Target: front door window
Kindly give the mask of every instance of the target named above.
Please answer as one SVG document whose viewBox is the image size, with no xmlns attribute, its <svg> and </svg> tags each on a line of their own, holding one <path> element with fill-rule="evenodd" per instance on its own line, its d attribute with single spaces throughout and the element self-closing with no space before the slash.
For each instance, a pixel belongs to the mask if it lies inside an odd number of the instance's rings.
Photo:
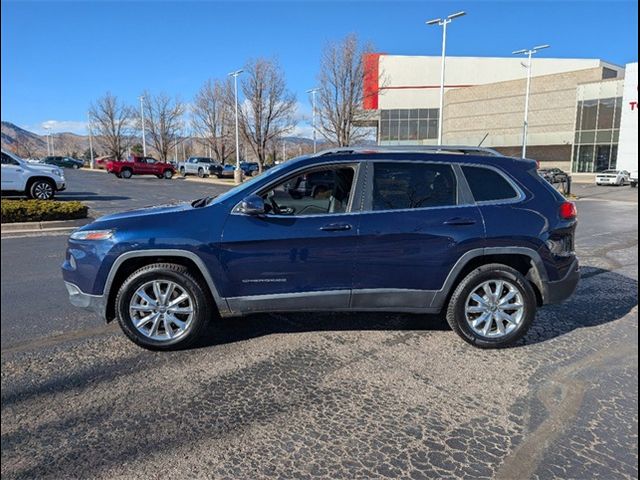
<svg viewBox="0 0 640 480">
<path fill-rule="evenodd" d="M 268 213 L 275 215 L 300 216 L 320 215 L 344 213 L 350 210 L 350 200 L 352 195 L 355 172 L 353 168 L 340 166 L 318 169 L 304 172 L 288 179 L 263 193 Z"/>
</svg>

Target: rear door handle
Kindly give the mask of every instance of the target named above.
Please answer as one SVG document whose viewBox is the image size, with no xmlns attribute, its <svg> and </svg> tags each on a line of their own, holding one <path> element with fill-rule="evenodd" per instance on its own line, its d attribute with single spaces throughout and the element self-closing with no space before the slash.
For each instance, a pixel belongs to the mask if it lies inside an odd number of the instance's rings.
<svg viewBox="0 0 640 480">
<path fill-rule="evenodd" d="M 444 225 L 453 226 L 464 226 L 475 225 L 477 221 L 471 218 L 461 217 L 456 217 L 448 220 L 444 222 Z"/>
<path fill-rule="evenodd" d="M 326 231 L 346 231 L 352 229 L 351 225 L 347 224 L 327 224 L 329 225 L 322 226 L 319 230 Z"/>
</svg>

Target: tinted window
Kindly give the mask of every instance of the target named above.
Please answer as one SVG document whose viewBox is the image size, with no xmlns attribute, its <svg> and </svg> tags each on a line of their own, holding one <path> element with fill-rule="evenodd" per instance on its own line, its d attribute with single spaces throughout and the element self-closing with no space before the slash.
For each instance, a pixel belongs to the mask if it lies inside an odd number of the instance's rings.
<svg viewBox="0 0 640 480">
<path fill-rule="evenodd" d="M 488 201 L 503 200 L 515 198 L 519 195 L 510 184 L 503 176 L 496 172 L 487 168 L 463 166 L 462 168 L 470 188 L 474 197 L 477 202 Z"/>
<path fill-rule="evenodd" d="M 1 160 L 2 165 L 19 165 L 19 163 L 13 159 L 8 155 L 3 152 L 2 151 L 1 158 L 2 162 Z"/>
<path fill-rule="evenodd" d="M 373 192 L 373 210 L 389 210 L 449 206 L 457 204 L 457 185 L 455 175 L 450 165 L 390 162 L 389 163 L 374 163 Z"/>
<path fill-rule="evenodd" d="M 303 216 L 346 212 L 348 207 L 354 179 L 354 170 L 350 167 L 341 167 L 306 172 L 286 180 L 262 195 L 270 212 L 279 215 L 288 215 Z"/>
</svg>

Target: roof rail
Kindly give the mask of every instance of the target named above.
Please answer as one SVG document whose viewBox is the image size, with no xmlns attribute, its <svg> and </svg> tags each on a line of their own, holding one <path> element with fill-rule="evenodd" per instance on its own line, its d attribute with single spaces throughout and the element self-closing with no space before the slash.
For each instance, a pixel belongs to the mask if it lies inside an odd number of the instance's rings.
<svg viewBox="0 0 640 480">
<path fill-rule="evenodd" d="M 383 153 L 437 153 L 467 155 L 477 155 L 494 156 L 499 157 L 504 155 L 493 149 L 484 147 L 468 146 L 437 146 L 417 145 L 413 146 L 409 145 L 405 146 L 383 146 L 376 145 L 372 146 L 338 147 L 321 151 L 313 155 L 316 157 L 334 154 Z"/>
</svg>

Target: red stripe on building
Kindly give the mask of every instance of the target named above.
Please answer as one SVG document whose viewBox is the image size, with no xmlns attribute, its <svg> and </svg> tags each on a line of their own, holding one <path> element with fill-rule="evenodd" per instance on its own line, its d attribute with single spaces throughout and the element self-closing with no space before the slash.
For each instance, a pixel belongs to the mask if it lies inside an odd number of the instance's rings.
<svg viewBox="0 0 640 480">
<path fill-rule="evenodd" d="M 382 54 L 380 53 L 368 53 L 363 56 L 364 77 L 363 80 L 363 108 L 366 110 L 378 110 L 379 77 L 379 59 Z"/>
</svg>

